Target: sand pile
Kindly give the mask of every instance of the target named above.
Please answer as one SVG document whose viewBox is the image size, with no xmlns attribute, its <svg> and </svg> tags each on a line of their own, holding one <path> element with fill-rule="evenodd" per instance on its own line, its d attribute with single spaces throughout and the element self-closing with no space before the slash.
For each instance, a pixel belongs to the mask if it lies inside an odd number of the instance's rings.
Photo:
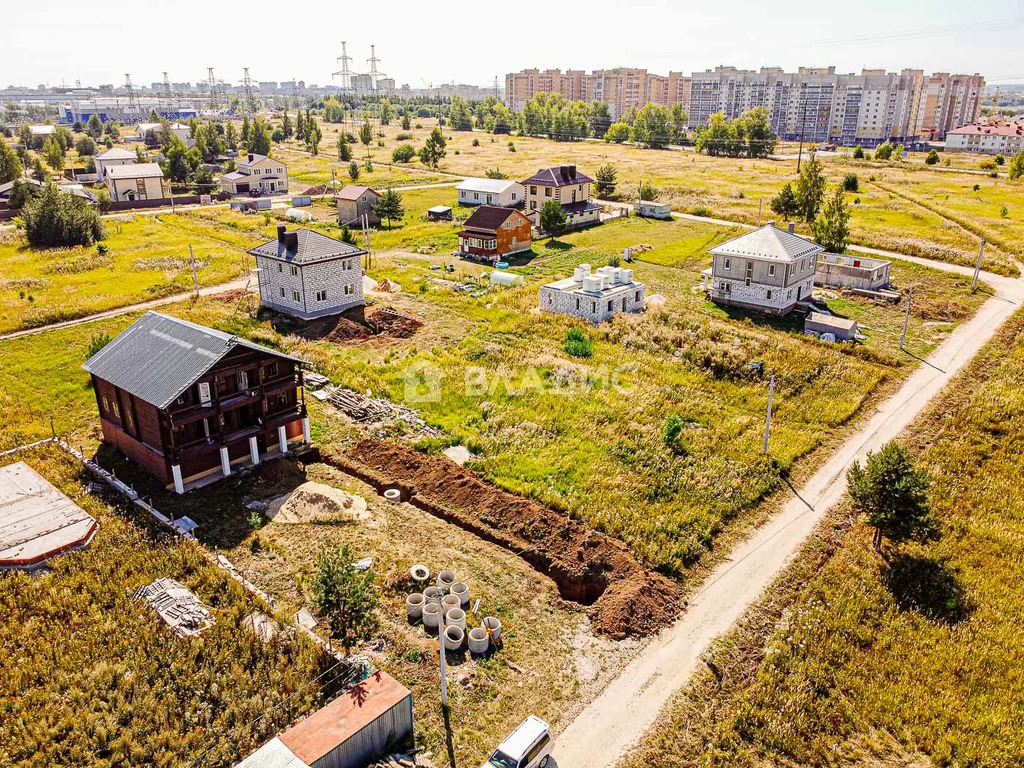
<svg viewBox="0 0 1024 768">
<path fill-rule="evenodd" d="M 279 497 L 269 502 L 266 515 L 271 521 L 279 523 L 339 522 L 356 522 L 368 517 L 366 501 L 360 497 L 321 483 L 311 481 L 301 484 L 288 494 Z"/>
</svg>

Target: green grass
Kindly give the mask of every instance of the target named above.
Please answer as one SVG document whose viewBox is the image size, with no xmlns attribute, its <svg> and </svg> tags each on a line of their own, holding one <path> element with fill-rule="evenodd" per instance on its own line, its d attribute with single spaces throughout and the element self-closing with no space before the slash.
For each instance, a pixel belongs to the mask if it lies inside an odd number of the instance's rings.
<svg viewBox="0 0 1024 768">
<path fill-rule="evenodd" d="M 1024 533 L 1024 509 L 1018 489 L 1024 454 L 1024 316 L 1018 313 L 903 437 L 933 477 L 931 499 L 941 527 L 938 541 L 888 549 L 886 561 L 872 551 L 869 529 L 860 521 L 845 531 L 824 526 L 795 567 L 803 581 L 789 574 L 712 654 L 719 680 L 701 674 L 627 766 L 794 764 L 844 765 L 852 762 L 904 766 L 917 755 L 935 766 L 1015 766 L 1024 752 L 1024 691 L 1020 671 L 1024 609 L 1020 596 L 1024 583 L 1019 564 L 1019 543 Z"/>
</svg>

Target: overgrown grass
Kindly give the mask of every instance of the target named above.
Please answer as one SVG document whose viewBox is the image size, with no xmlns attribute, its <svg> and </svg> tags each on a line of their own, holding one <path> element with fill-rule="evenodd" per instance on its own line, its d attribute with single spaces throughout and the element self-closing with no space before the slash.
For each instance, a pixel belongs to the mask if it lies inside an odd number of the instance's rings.
<svg viewBox="0 0 1024 768">
<path fill-rule="evenodd" d="M 908 545 L 883 560 L 872 551 L 869 530 L 859 521 L 851 529 L 823 527 L 785 578 L 709 656 L 715 676 L 703 672 L 626 766 L 741 765 L 768 763 L 840 765 L 863 761 L 902 766 L 919 754 L 937 766 L 1015 766 L 1024 752 L 1024 694 L 1019 663 L 1024 647 L 1019 629 L 1024 619 L 1018 544 L 1024 532 L 1024 510 L 1018 489 L 1024 456 L 1024 315 L 1018 314 L 903 436 L 934 479 L 932 502 L 941 526 L 941 537 L 933 543 Z M 848 509 L 832 518 L 851 520 Z"/>
</svg>

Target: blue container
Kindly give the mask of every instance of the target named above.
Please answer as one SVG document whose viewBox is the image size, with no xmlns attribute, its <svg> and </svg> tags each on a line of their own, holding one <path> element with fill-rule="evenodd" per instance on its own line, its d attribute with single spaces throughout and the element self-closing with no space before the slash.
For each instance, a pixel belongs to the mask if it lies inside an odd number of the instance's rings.
<svg viewBox="0 0 1024 768">
<path fill-rule="evenodd" d="M 509 264 L 507 262 L 499 261 L 494 265 L 498 269 L 507 269 L 509 268 Z"/>
</svg>

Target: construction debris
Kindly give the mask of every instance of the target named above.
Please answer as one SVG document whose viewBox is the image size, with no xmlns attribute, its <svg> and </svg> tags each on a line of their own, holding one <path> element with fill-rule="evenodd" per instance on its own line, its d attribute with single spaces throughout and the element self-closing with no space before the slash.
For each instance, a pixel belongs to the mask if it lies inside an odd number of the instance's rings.
<svg viewBox="0 0 1024 768">
<path fill-rule="evenodd" d="M 435 768 L 433 762 L 426 757 L 425 753 L 419 752 L 413 753 L 393 753 L 384 757 L 379 758 L 376 762 L 369 764 L 366 768 Z"/>
<path fill-rule="evenodd" d="M 442 433 L 438 430 L 429 426 L 417 412 L 407 407 L 396 404 L 386 400 L 370 398 L 350 389 L 334 388 L 327 401 L 357 424 L 378 425 L 392 424 L 400 420 L 425 436 L 436 437 Z"/>
<path fill-rule="evenodd" d="M 197 635 L 213 625 L 214 621 L 209 609 L 187 588 L 170 578 L 159 578 L 153 583 L 139 587 L 132 596 L 135 601 L 145 600 L 180 638 Z"/>
<path fill-rule="evenodd" d="M 377 283 L 376 292 L 393 293 L 401 292 L 401 285 L 387 278 L 385 278 Z"/>
<path fill-rule="evenodd" d="M 243 626 L 254 633 L 256 637 L 264 642 L 269 642 L 277 636 L 279 629 L 277 622 L 275 620 L 263 613 L 258 611 L 254 611 L 243 619 Z"/>
<path fill-rule="evenodd" d="M 363 498 L 325 484 L 310 481 L 299 485 L 289 493 L 271 500 L 265 511 L 266 517 L 276 523 L 298 523 L 357 522 L 368 517 L 367 506 Z"/>
</svg>

